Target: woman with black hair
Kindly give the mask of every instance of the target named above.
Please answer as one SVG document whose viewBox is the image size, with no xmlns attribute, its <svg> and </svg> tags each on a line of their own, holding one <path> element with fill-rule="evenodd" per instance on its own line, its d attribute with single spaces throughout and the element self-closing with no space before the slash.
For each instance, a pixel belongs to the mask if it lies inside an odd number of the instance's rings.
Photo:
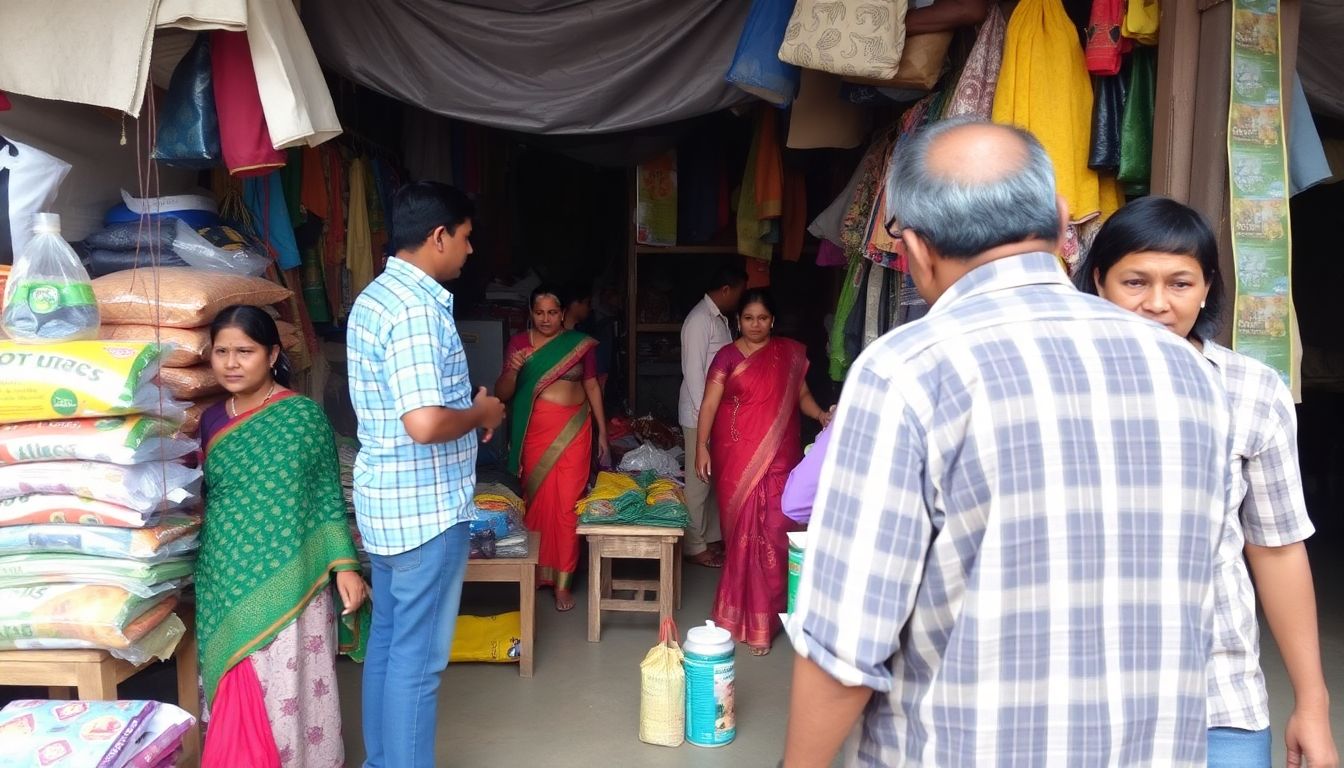
<svg viewBox="0 0 1344 768">
<path fill-rule="evenodd" d="M 1296 704 L 1285 731 L 1289 765 L 1335 766 L 1339 761 L 1329 728 L 1328 696 L 1322 675 L 1313 582 L 1303 541 L 1315 531 L 1305 509 L 1297 458 L 1295 409 L 1291 393 L 1276 372 L 1260 362 L 1215 343 L 1223 296 L 1215 235 L 1198 212 L 1173 200 L 1148 196 L 1129 203 L 1104 224 L 1078 274 L 1079 287 L 1160 324 L 1189 341 L 1216 368 L 1227 393 L 1231 415 L 1230 497 L 1223 533 L 1214 562 L 1215 630 L 1209 669 L 1209 766 L 1270 766 L 1272 746 L 1266 687 L 1260 667 L 1256 605 L 1257 592 L 1293 684 Z"/>
<path fill-rule="evenodd" d="M 235 305 L 222 311 L 211 326 L 210 363 L 229 396 L 202 414 L 201 438 L 205 451 L 205 519 L 196 579 L 198 635 L 201 673 L 211 714 L 203 757 L 203 767 L 251 765 L 337 768 L 344 764 L 339 699 L 333 661 L 338 648 L 334 603 L 339 598 L 343 618 L 355 630 L 350 650 L 361 640 L 355 617 L 367 594 L 348 525 L 333 434 L 318 404 L 288 389 L 289 368 L 274 320 L 260 308 Z"/>
<path fill-rule="evenodd" d="M 751 288 L 743 295 L 738 317 L 741 337 L 718 351 L 710 364 L 698 421 L 694 467 L 702 482 L 712 483 L 719 500 L 720 522 L 725 548 L 723 569 L 712 613 L 713 619 L 758 656 L 767 654 L 782 623 L 778 615 L 786 609 L 788 531 L 798 528 L 782 511 L 782 495 L 789 473 L 801 460 L 800 413 L 828 425 L 832 415 L 816 403 L 804 379 L 809 365 L 803 344 L 773 335 L 776 310 L 768 292 Z"/>
</svg>

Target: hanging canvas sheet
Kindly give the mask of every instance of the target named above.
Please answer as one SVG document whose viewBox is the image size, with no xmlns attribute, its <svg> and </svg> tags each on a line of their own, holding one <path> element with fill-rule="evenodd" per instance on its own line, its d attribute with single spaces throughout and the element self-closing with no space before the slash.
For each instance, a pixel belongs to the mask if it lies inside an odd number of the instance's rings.
<svg viewBox="0 0 1344 768">
<path fill-rule="evenodd" d="M 1283 112 L 1279 0 L 1234 0 L 1231 54 L 1231 85 L 1228 136 L 1232 237 L 1237 282 L 1233 332 L 1234 348 L 1274 368 L 1288 385 L 1295 390 L 1294 317 L 1291 296 L 1291 240 L 1286 149 Z"/>
</svg>

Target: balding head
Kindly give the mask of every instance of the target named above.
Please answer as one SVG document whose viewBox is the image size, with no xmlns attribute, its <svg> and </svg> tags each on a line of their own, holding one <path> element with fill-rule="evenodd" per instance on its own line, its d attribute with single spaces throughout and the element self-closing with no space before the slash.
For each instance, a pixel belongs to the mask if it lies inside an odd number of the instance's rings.
<svg viewBox="0 0 1344 768">
<path fill-rule="evenodd" d="M 892 162 L 887 190 L 888 208 L 898 228 L 913 230 L 946 258 L 971 259 L 994 247 L 1030 240 L 1057 240 L 1059 225 L 1053 167 L 1041 144 L 1030 134 L 1016 128 L 984 122 L 952 119 L 934 124 L 899 145 Z"/>
</svg>

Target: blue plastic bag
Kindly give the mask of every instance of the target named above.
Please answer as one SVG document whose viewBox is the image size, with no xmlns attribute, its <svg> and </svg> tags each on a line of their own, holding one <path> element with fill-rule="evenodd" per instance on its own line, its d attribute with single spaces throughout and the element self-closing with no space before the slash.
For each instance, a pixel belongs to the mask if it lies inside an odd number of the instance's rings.
<svg viewBox="0 0 1344 768">
<path fill-rule="evenodd" d="M 785 107 L 791 104 L 798 90 L 800 75 L 799 67 L 779 61 L 778 55 L 794 6 L 794 0 L 754 0 L 743 29 L 734 58 L 725 79 L 740 88 L 778 107 Z"/>
</svg>

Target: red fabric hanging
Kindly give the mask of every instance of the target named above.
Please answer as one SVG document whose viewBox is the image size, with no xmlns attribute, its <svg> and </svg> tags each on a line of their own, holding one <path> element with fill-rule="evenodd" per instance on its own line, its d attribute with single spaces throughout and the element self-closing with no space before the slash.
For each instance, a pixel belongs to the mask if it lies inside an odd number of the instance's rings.
<svg viewBox="0 0 1344 768">
<path fill-rule="evenodd" d="M 1129 51 L 1132 45 L 1132 41 L 1121 36 L 1121 27 L 1125 10 L 1125 0 L 1094 0 L 1089 23 L 1086 29 L 1086 60 L 1089 73 L 1102 76 L 1111 76 L 1119 73 L 1123 54 Z"/>
<path fill-rule="evenodd" d="M 285 153 L 273 147 L 263 111 L 246 32 L 211 31 L 211 52 L 213 88 L 219 123 L 221 147 L 225 166 L 233 176 L 262 176 L 285 165 Z"/>
</svg>

